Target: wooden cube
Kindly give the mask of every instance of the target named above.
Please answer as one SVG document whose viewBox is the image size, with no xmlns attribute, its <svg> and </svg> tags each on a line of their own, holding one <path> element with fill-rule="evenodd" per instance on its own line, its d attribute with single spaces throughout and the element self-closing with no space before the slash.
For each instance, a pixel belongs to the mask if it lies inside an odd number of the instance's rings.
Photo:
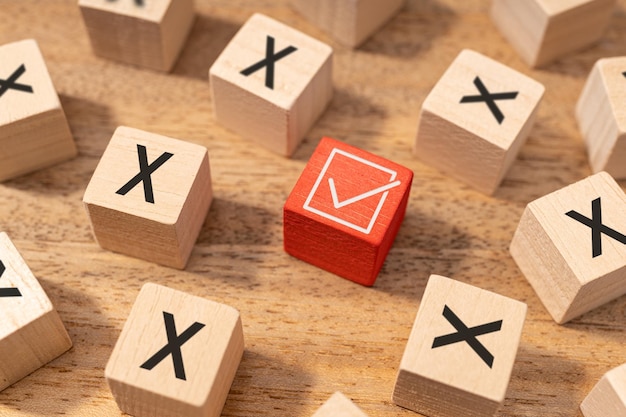
<svg viewBox="0 0 626 417">
<path fill-rule="evenodd" d="M 322 407 L 318 409 L 312 417 L 367 417 L 367 415 L 360 410 L 352 401 L 339 392 L 335 392 L 328 401 L 326 401 Z"/>
<path fill-rule="evenodd" d="M 626 110 L 623 105 L 626 101 L 626 57 L 600 59 L 593 68 L 576 106 L 576 116 L 587 147 L 590 162 L 593 172 L 606 171 L 615 178 L 622 179 L 626 178 Z"/>
<path fill-rule="evenodd" d="M 345 278 L 366 286 L 373 285 L 395 238 L 405 214 L 413 176 L 412 171 L 383 158 L 330 138 L 323 138 L 314 152 L 284 205 L 284 247 L 289 254 Z"/>
<path fill-rule="evenodd" d="M 608 25 L 617 0 L 493 0 L 491 11 L 492 20 L 503 35 L 528 65 L 535 67 L 544 66 L 559 58 L 593 44 L 600 39 Z"/>
<path fill-rule="evenodd" d="M 244 344 L 242 325 L 238 311 L 231 307 L 155 284 L 145 284 L 139 293 L 105 369 L 105 377 L 120 409 L 124 412 L 136 417 L 219 417 L 243 354 Z"/>
<path fill-rule="evenodd" d="M 538 199 L 528 204 L 523 214 L 510 246 L 511 254 L 548 311 L 556 322 L 561 324 L 626 293 L 626 203 L 626 196 L 620 187 L 607 173 L 601 172 Z"/>
<path fill-rule="evenodd" d="M 102 157 L 87 188 L 83 199 L 95 237 L 102 248 L 176 268 L 184 268 L 192 250 L 206 216 L 212 200 L 211 177 L 207 149 L 195 144 L 127 127 L 119 127 L 115 132 Z"/>
<path fill-rule="evenodd" d="M 582 402 L 580 407 L 582 412 L 585 417 L 597 417 L 626 416 L 626 363 L 606 373 Z"/>
<path fill-rule="evenodd" d="M 472 186 L 482 192 L 492 194 L 498 187 L 527 137 L 533 125 L 538 107 L 545 89 L 541 84 L 518 72 L 474 51 L 464 50 L 454 61 L 426 98 L 422 106 L 414 151 L 422 160 L 443 172 Z"/>
<path fill-rule="evenodd" d="M 154 70 L 168 72 L 173 68 L 191 29 L 194 18 L 193 0 L 79 0 L 80 9 L 87 29 L 94 53 L 101 57 Z"/>
<path fill-rule="evenodd" d="M 430 275 L 399 369 L 392 400 L 398 405 L 429 416 L 446 417 L 475 417 L 492 416 L 504 400 L 517 352 L 527 308 L 524 303 L 441 276 Z"/>
<path fill-rule="evenodd" d="M 72 342 L 59 316 L 39 283 L 7 235 L 3 231 L 0 235 L 0 358 L 0 390 L 4 389 L 56 358 L 71 348 Z"/>
<path fill-rule="evenodd" d="M 398 12 L 404 4 L 406 0 L 388 0 L 384 1 L 376 0 L 290 0 L 293 7 L 310 21 L 328 33 L 336 40 L 343 45 L 354 48 L 362 43 L 380 28 Z"/>
<path fill-rule="evenodd" d="M 5 180 L 62 162 L 73 157 L 78 153 L 58 96 L 37 43 L 33 40 L 25 40 L 0 46 L 0 182 Z"/>
<path fill-rule="evenodd" d="M 230 130 L 265 147 L 273 152 L 286 156 L 290 156 L 332 99 L 332 48 L 292 28 L 261 14 L 255 14 L 244 24 L 212 66 L 209 73 L 214 111 L 216 120 Z"/>
</svg>

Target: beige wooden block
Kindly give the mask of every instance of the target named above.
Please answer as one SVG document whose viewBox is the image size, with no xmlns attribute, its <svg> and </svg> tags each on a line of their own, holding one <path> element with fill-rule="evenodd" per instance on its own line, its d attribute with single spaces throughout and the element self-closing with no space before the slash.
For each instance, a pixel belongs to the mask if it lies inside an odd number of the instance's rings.
<svg viewBox="0 0 626 417">
<path fill-rule="evenodd" d="M 611 16 L 615 8 L 617 0 L 493 0 L 491 11 L 492 20 L 504 36 L 528 65 L 535 67 L 543 66 L 559 58 L 593 44 L 600 39 L 608 25 Z"/>
<path fill-rule="evenodd" d="M 354 403 L 340 392 L 335 392 L 316 412 L 312 417 L 367 417 L 367 415 L 360 410 Z"/>
<path fill-rule="evenodd" d="M 405 0 L 388 0 L 384 1 L 375 0 L 290 0 L 293 7 L 310 21 L 328 33 L 336 40 L 343 45 L 354 48 L 358 46 L 378 30 L 398 12 L 405 3 Z"/>
<path fill-rule="evenodd" d="M 555 321 L 561 324 L 626 293 L 626 204 L 626 196 L 620 187 L 607 173 L 601 172 L 538 199 L 528 204 L 523 214 L 510 246 L 510 252 L 521 270 Z"/>
<path fill-rule="evenodd" d="M 506 66 L 474 51 L 464 49 L 454 61 L 426 98 L 422 106 L 414 151 L 422 160 L 445 173 L 462 181 L 487 194 L 493 193 L 498 187 L 526 139 L 534 123 L 537 110 L 545 89 L 541 84 Z"/>
<path fill-rule="evenodd" d="M 615 417 L 626 416 L 626 363 L 606 373 L 587 396 L 581 404 L 581 411 L 585 417 Z"/>
<path fill-rule="evenodd" d="M 429 416 L 446 417 L 463 417 L 492 416 L 504 400 L 517 352 L 527 308 L 524 303 L 441 276 L 430 275 L 400 366 L 393 393 L 393 401 L 398 405 Z"/>
<path fill-rule="evenodd" d="M 212 200 L 211 177 L 207 150 L 203 146 L 127 127 L 119 127 L 115 132 L 100 161 L 87 188 L 83 199 L 96 240 L 103 248 L 175 268 L 184 268 L 192 250 L 206 216 Z"/>
<path fill-rule="evenodd" d="M 0 390 L 4 389 L 56 358 L 71 348 L 72 343 L 59 316 L 39 283 L 5 232 L 0 235 L 0 359 Z"/>
<path fill-rule="evenodd" d="M 0 182 L 5 180 L 62 162 L 75 156 L 77 152 L 66 118 L 37 42 L 33 40 L 25 40 L 0 46 Z"/>
<path fill-rule="evenodd" d="M 626 57 L 600 59 L 593 68 L 576 106 L 576 117 L 587 147 L 590 164 L 594 172 L 606 171 L 615 178 L 622 179 L 626 178 L 626 106 Z"/>
<path fill-rule="evenodd" d="M 195 15 L 193 7 L 193 0 L 79 0 L 80 9 L 87 29 L 94 53 L 101 57 L 159 71 L 167 72 L 172 69 L 181 51 L 191 29 Z"/>
<path fill-rule="evenodd" d="M 209 73 L 215 117 L 219 123 L 238 134 L 257 143 L 278 154 L 290 156 L 330 102 L 333 93 L 332 80 L 332 48 L 292 28 L 261 14 L 255 14 L 244 24 L 212 66 Z"/>
<path fill-rule="evenodd" d="M 105 377 L 120 409 L 124 412 L 137 417 L 219 417 L 244 351 L 243 332 L 239 312 L 231 307 L 151 283 L 144 285 L 135 302 L 105 369 Z"/>
</svg>

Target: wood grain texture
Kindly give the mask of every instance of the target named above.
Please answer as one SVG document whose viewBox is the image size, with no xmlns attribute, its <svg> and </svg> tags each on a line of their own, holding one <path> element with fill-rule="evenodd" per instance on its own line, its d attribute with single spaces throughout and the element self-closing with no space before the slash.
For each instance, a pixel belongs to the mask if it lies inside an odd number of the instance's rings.
<svg viewBox="0 0 626 417">
<path fill-rule="evenodd" d="M 594 172 L 605 171 L 615 178 L 621 179 L 626 178 L 626 110 L 623 105 L 626 100 L 626 57 L 613 57 L 599 60 L 594 66 L 586 82 L 576 107 L 576 117 L 586 144 L 589 157 L 589 162 Z"/>
<path fill-rule="evenodd" d="M 36 41 L 32 39 L 25 39 L 0 46 L 0 77 L 2 81 L 0 99 L 0 181 L 19 176 L 66 160 L 76 156 L 77 150 L 58 96 L 47 69 L 45 61 Z"/>
<path fill-rule="evenodd" d="M 583 401 L 581 405 L 581 410 L 585 417 L 620 416 L 626 414 L 626 364 L 622 365 L 609 371 L 602 377 Z"/>
<path fill-rule="evenodd" d="M 601 172 L 542 197 L 528 204 L 513 238 L 510 249 L 514 259 L 556 322 L 561 324 L 626 293 L 626 243 L 624 239 L 609 230 L 626 231 L 626 195 L 612 177 L 605 172 Z M 586 224 L 580 222 L 588 218 L 605 226 Z"/>
<path fill-rule="evenodd" d="M 252 16 L 240 29 L 210 68 L 211 98 L 217 122 L 236 133 L 281 155 L 291 156 L 306 135 L 327 107 L 333 95 L 333 51 L 331 47 L 281 22 L 259 13 Z M 271 39 L 274 43 L 272 52 Z M 268 54 L 272 57 L 267 61 Z"/>
<path fill-rule="evenodd" d="M 232 307 L 158 285 L 147 283 L 142 288 L 135 302 L 105 369 L 106 378 L 120 409 L 136 417 L 219 417 L 238 367 L 244 350 L 244 337 L 239 312 Z M 160 354 L 166 348 L 166 357 Z"/>
<path fill-rule="evenodd" d="M 425 99 L 420 112 L 414 152 L 420 159 L 445 173 L 462 181 L 487 194 L 495 192 L 534 127 L 536 117 L 545 89 L 542 84 L 484 55 L 471 50 L 463 50 L 454 60 Z M 499 99 L 490 95 L 499 95 Z"/>
<path fill-rule="evenodd" d="M 204 222 L 212 200 L 212 188 L 208 152 L 203 146 L 141 130 L 120 126 L 115 131 L 87 187 L 83 199 L 95 238 L 103 248 L 163 265 L 181 269 L 185 267 Z M 145 156 L 145 166 L 140 162 Z"/>
<path fill-rule="evenodd" d="M 367 417 L 357 406 L 353 404 L 351 400 L 346 397 L 340 392 L 335 392 L 323 405 L 323 406 L 318 409 L 312 417 Z"/>
<path fill-rule="evenodd" d="M 524 303 L 445 277 L 431 274 L 402 358 L 392 398 L 396 404 L 429 416 L 448 417 L 462 416 L 473 417 L 492 417 L 504 401 L 512 371 L 516 358 L 527 309 Z M 476 327 L 485 331 L 474 333 Z"/>
<path fill-rule="evenodd" d="M 12 18 L 0 20 L 0 45 L 27 38 L 37 38 L 79 148 L 77 159 L 0 184 L 0 229 L 7 231 L 57 309 L 75 345 L 69 352 L 0 393 L 0 414 L 23 417 L 48 416 L 107 417 L 120 415 L 102 373 L 142 283 L 150 281 L 230 305 L 240 310 L 247 346 L 222 415 L 229 417 L 309 417 L 338 389 L 371 417 L 409 417 L 418 415 L 390 403 L 394 380 L 428 276 L 435 272 L 527 303 L 529 309 L 517 359 L 500 417 L 580 416 L 579 404 L 605 372 L 626 362 L 623 344 L 626 337 L 626 297 L 621 297 L 562 326 L 555 324 L 509 254 L 508 248 L 526 203 L 590 175 L 585 148 L 574 117 L 574 107 L 593 64 L 601 57 L 626 55 L 626 1 L 620 0 L 603 41 L 592 48 L 540 70 L 530 70 L 490 22 L 488 0 L 410 0 L 402 11 L 358 50 L 343 49 L 289 7 L 287 0 L 197 0 L 197 18 L 178 62 L 169 76 L 125 66 L 93 56 L 75 0 L 23 0 L 3 2 L 3 14 Z M 94 242 L 81 200 L 86 187 L 117 125 L 126 125 L 201 144 L 209 149 L 215 198 L 185 271 L 178 271 L 103 250 Z M 375 286 L 366 289 L 290 257 L 282 249 L 282 206 L 322 135 L 335 137 L 412 169 L 416 175 L 405 219 Z M 219 126 L 213 119 L 207 70 L 237 30 L 255 12 L 262 12 L 334 46 L 335 97 L 326 111 L 290 160 L 267 151 Z M 497 192 L 490 198 L 435 171 L 411 155 L 420 105 L 444 71 L 464 47 L 493 57 L 541 82 L 547 88 L 535 127 Z"/>
<path fill-rule="evenodd" d="M 0 287 L 3 291 L 0 301 L 2 305 L 0 319 L 0 354 L 4 359 L 0 366 L 0 389 L 4 389 L 62 354 L 71 348 L 72 343 L 57 312 L 37 280 L 24 261 L 6 233 L 1 232 L 0 237 L 0 259 L 1 264 Z M 8 289 L 13 289 L 12 295 L 5 294 Z"/>
<path fill-rule="evenodd" d="M 182 49 L 190 31 L 195 17 L 192 0 L 172 0 L 144 1 L 139 4 L 134 0 L 78 0 L 85 26 L 88 31 L 93 53 L 101 57 L 158 71 L 170 72 Z"/>
<path fill-rule="evenodd" d="M 555 60 L 593 44 L 602 37 L 615 7 L 616 0 L 531 0 L 527 1 L 505 0 L 493 0 L 491 12 L 495 24 L 528 65 L 539 67 L 547 65 Z"/>
<path fill-rule="evenodd" d="M 318 0 L 314 1 L 300 0 L 292 0 L 291 3 L 295 9 L 311 22 L 325 31 L 334 39 L 341 44 L 350 47 L 357 47 L 390 20 L 401 8 L 406 0 L 390 0 L 382 2 L 375 0 Z"/>
</svg>

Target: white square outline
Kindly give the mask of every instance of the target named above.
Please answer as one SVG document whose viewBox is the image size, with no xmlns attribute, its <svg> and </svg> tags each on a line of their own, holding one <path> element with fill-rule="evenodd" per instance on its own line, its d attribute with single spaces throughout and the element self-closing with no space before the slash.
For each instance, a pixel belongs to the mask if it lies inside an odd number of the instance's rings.
<svg viewBox="0 0 626 417">
<path fill-rule="evenodd" d="M 303 206 L 304 209 L 328 219 L 365 234 L 370 234 L 371 231 L 388 195 L 389 190 L 384 192 L 376 209 L 369 223 L 367 229 L 317 209 L 310 206 L 310 203 L 320 184 L 332 160 L 336 154 L 340 154 L 364 164 L 372 167 L 387 173 L 391 176 L 389 182 L 393 182 L 397 176 L 397 172 L 388 168 L 382 166 L 337 148 L 333 148 L 314 185 Z"/>
</svg>

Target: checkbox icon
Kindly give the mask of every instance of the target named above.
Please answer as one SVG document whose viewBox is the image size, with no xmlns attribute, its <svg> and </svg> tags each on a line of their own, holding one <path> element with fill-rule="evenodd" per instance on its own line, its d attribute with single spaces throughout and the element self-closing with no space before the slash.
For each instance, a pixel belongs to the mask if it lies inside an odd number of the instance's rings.
<svg viewBox="0 0 626 417">
<path fill-rule="evenodd" d="M 381 157 L 330 138 L 323 138 L 308 163 L 286 202 L 284 210 L 284 242 L 286 251 L 296 257 L 331 272 L 364 285 L 373 285 L 404 218 L 413 176 L 409 169 Z"/>
<path fill-rule="evenodd" d="M 370 234 L 390 191 L 402 184 L 397 178 L 398 173 L 394 170 L 337 148 L 333 148 L 306 201 L 302 208 L 311 212 L 355 230 L 366 234 Z M 353 178 L 345 178 L 342 184 L 342 174 L 347 168 L 358 172 L 360 181 L 356 183 Z M 330 194 L 332 206 L 328 208 L 328 194 Z M 343 191 L 340 198 L 337 188 Z"/>
</svg>

